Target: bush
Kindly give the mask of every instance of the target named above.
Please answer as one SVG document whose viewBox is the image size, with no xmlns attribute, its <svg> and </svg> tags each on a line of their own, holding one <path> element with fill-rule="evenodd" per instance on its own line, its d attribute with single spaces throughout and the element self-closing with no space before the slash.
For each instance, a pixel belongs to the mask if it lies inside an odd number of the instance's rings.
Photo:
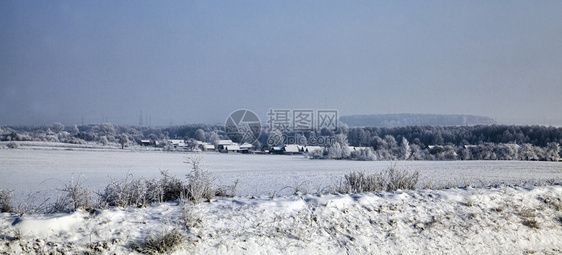
<svg viewBox="0 0 562 255">
<path fill-rule="evenodd" d="M 167 201 L 178 200 L 188 197 L 188 189 L 184 181 L 178 178 L 170 176 L 167 171 L 161 171 L 162 178 L 158 180 L 154 179 L 134 179 L 130 174 L 123 180 L 119 180 L 111 179 L 110 184 L 106 186 L 103 193 L 98 194 L 100 197 L 100 207 L 113 206 L 124 207 L 131 206 L 144 207 L 153 203 L 163 202 Z"/>
<path fill-rule="evenodd" d="M 196 203 L 200 202 L 204 199 L 210 200 L 211 198 L 215 196 L 216 192 L 214 184 L 214 178 L 210 172 L 206 170 L 200 168 L 201 157 L 190 157 L 186 163 L 190 164 L 193 170 L 187 175 L 188 181 L 188 191 L 189 199 Z"/>
<path fill-rule="evenodd" d="M 7 147 L 11 149 L 15 149 L 19 148 L 19 144 L 15 142 L 11 142 L 7 144 Z"/>
<path fill-rule="evenodd" d="M 176 177 L 170 176 L 167 171 L 161 171 L 162 179 L 160 179 L 160 185 L 162 189 L 163 194 L 162 201 L 180 200 L 187 197 L 187 189 L 186 185 L 184 181 Z"/>
<path fill-rule="evenodd" d="M 61 191 L 65 192 L 65 194 L 62 198 L 58 199 L 55 203 L 51 208 L 51 212 L 72 212 L 81 209 L 86 210 L 91 209 L 91 206 L 93 206 L 91 194 L 88 189 L 85 188 L 80 181 L 80 177 L 76 183 L 75 183 L 73 179 L 67 184 L 65 186 Z"/>
<path fill-rule="evenodd" d="M 412 172 L 405 169 L 401 170 L 396 169 L 396 167 L 392 166 L 383 173 L 388 181 L 386 191 L 392 191 L 400 189 L 405 190 L 413 189 L 417 183 L 419 179 L 419 171 L 414 171 Z"/>
<path fill-rule="evenodd" d="M 142 178 L 136 180 L 131 176 L 129 181 L 129 174 L 125 179 L 120 181 L 119 180 L 111 179 L 111 183 L 107 185 L 103 193 L 99 194 L 101 201 L 101 206 L 111 206 L 124 207 L 131 206 L 144 207 L 150 204 L 163 201 L 163 190 L 159 182 L 153 179 L 146 180 Z"/>
<path fill-rule="evenodd" d="M 185 204 L 182 208 L 182 220 L 184 224 L 185 227 L 190 228 L 196 227 L 200 225 L 202 222 L 202 218 L 200 214 L 196 212 L 194 207 L 191 205 Z"/>
<path fill-rule="evenodd" d="M 178 246 L 183 242 L 184 236 L 179 229 L 176 228 L 171 231 L 165 231 L 165 232 L 149 236 L 145 241 L 142 247 L 133 247 L 136 251 L 148 254 L 168 254 L 172 253 L 177 250 Z"/>
<path fill-rule="evenodd" d="M 0 188 L 0 212 L 14 212 L 14 209 L 12 205 L 11 204 L 11 200 L 13 196 L 13 192 L 8 190 L 3 190 L 5 189 Z"/>
<path fill-rule="evenodd" d="M 234 184 L 235 185 L 229 186 L 224 186 L 218 187 L 215 193 L 215 196 L 222 197 L 235 197 L 236 195 L 237 188 L 239 183 L 239 180 L 237 179 Z"/>
<path fill-rule="evenodd" d="M 339 192 L 348 193 L 377 192 L 375 191 L 389 191 L 413 189 L 419 180 L 419 172 L 417 171 L 412 172 L 405 170 L 398 170 L 394 165 L 378 174 L 367 175 L 364 171 L 358 172 L 352 172 L 344 176 L 344 180 L 337 189 Z"/>
</svg>

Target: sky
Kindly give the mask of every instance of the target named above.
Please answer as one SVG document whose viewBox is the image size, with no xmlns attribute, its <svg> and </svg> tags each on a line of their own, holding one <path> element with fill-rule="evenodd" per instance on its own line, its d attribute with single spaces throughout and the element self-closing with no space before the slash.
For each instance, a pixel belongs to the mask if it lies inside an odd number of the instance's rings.
<svg viewBox="0 0 562 255">
<path fill-rule="evenodd" d="M 488 116 L 503 124 L 533 124 L 562 125 L 562 1 L 244 1 L 42 1 L 2 0 L 0 4 L 0 125 L 86 124 L 107 122 L 130 125 L 149 124 L 153 126 L 204 123 L 224 123 L 228 115 L 238 109 L 250 109 L 264 120 L 269 109 L 338 109 L 339 115 L 400 113 L 467 114 Z"/>
</svg>

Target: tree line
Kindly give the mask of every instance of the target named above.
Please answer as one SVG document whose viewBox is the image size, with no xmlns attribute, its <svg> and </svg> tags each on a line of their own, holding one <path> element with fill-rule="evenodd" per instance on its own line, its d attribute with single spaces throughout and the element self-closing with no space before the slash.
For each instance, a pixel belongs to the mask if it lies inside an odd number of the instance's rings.
<svg viewBox="0 0 562 255">
<path fill-rule="evenodd" d="M 295 133 L 285 132 L 286 136 L 306 138 L 295 141 L 309 141 L 311 137 L 336 137 L 335 143 L 324 146 L 323 151 L 311 153 L 313 157 L 323 158 L 380 160 L 547 160 L 556 161 L 560 159 L 560 145 L 562 141 L 562 128 L 549 126 L 489 125 L 465 126 L 431 126 L 381 127 L 349 127 L 344 124 L 334 131 L 326 129 Z M 221 139 L 228 139 L 222 125 L 195 124 L 160 128 L 125 126 L 108 123 L 98 124 L 65 126 L 59 122 L 51 125 L 33 126 L 20 126 L 0 127 L 0 141 L 47 141 L 79 144 L 89 142 L 96 142 L 103 145 L 110 143 L 131 143 L 140 144 L 142 140 L 148 140 L 154 145 L 167 146 L 167 139 L 181 139 L 192 142 L 199 141 L 215 144 Z M 263 128 L 261 135 L 253 145 L 257 149 L 273 145 L 282 145 L 283 141 L 279 144 L 268 144 L 268 138 L 280 132 Z"/>
</svg>

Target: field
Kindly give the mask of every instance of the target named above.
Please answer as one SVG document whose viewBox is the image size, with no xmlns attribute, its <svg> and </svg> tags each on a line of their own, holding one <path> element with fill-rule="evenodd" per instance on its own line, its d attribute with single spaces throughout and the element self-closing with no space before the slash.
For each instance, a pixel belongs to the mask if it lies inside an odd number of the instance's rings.
<svg viewBox="0 0 562 255">
<path fill-rule="evenodd" d="M 102 191 L 112 178 L 123 179 L 129 174 L 136 178 L 159 178 L 161 169 L 183 179 L 190 170 L 185 162 L 188 157 L 202 157 L 202 167 L 209 170 L 217 179 L 217 184 L 230 185 L 239 180 L 236 198 L 217 198 L 208 203 L 197 204 L 170 202 L 143 208 L 112 208 L 91 213 L 80 211 L 71 214 L 31 215 L 0 214 L 1 245 L 0 252 L 42 253 L 71 252 L 110 253 L 149 252 L 149 238 L 177 237 L 179 244 L 169 243 L 178 254 L 190 253 L 205 254 L 288 254 L 298 253 L 315 254 L 348 254 L 490 253 L 520 254 L 524 253 L 553 254 L 562 253 L 562 188 L 559 184 L 562 177 L 562 164 L 557 162 L 489 161 L 367 161 L 313 160 L 298 156 L 267 155 L 195 154 L 134 150 L 45 147 L 24 147 L 14 150 L 0 150 L 0 188 L 14 190 L 14 203 L 26 202 L 30 194 L 35 194 L 33 203 L 56 197 L 62 187 L 72 180 L 81 182 L 91 191 Z M 349 195 L 326 193 L 348 173 L 354 171 L 377 173 L 394 164 L 398 168 L 420 171 L 420 181 L 416 190 Z"/>
<path fill-rule="evenodd" d="M 505 183 L 514 184 L 523 184 L 527 182 L 542 182 L 553 179 L 562 178 L 562 164 L 555 162 L 505 161 L 374 161 L 320 160 L 307 159 L 302 156 L 268 155 L 241 155 L 210 153 L 194 154 L 171 152 L 115 150 L 86 150 L 36 149 L 32 150 L 20 149 L 18 150 L 0 150 L 0 187 L 13 190 L 19 197 L 37 191 L 50 195 L 63 185 L 80 178 L 84 185 L 94 191 L 101 190 L 109 183 L 110 177 L 121 179 L 131 174 L 136 178 L 156 178 L 160 176 L 160 170 L 166 170 L 172 175 L 182 178 L 190 171 L 189 166 L 185 163 L 188 157 L 202 157 L 202 167 L 207 169 L 218 178 L 218 182 L 229 186 L 238 178 L 240 182 L 237 195 L 244 196 L 252 195 L 257 196 L 274 194 L 291 195 L 295 188 L 307 189 L 311 193 L 324 189 L 337 182 L 347 173 L 354 171 L 379 172 L 395 163 L 397 167 L 420 171 L 421 183 L 431 182 L 435 186 L 457 186 Z"/>
</svg>

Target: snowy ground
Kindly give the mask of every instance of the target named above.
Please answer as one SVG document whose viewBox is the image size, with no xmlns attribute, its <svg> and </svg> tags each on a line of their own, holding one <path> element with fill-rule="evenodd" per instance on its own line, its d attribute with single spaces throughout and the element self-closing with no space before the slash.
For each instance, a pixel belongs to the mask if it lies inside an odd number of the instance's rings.
<svg viewBox="0 0 562 255">
<path fill-rule="evenodd" d="M 14 190 L 15 199 L 26 199 L 31 194 L 40 193 L 35 196 L 36 202 L 48 197 L 56 197 L 58 190 L 73 179 L 81 182 L 92 191 L 101 191 L 110 181 L 110 177 L 123 180 L 129 172 L 135 178 L 160 178 L 160 170 L 167 170 L 171 175 L 182 178 L 191 170 L 185 162 L 187 157 L 199 156 L 203 158 L 202 165 L 217 177 L 217 182 L 226 185 L 231 185 L 239 178 L 238 195 L 243 196 L 253 195 L 257 196 L 274 194 L 281 195 L 291 195 L 296 188 L 311 193 L 324 190 L 339 181 L 347 172 L 364 170 L 368 173 L 380 172 L 395 163 L 397 167 L 420 171 L 421 184 L 431 183 L 435 186 L 464 186 L 469 183 L 476 187 L 485 184 L 506 183 L 525 184 L 525 182 L 542 182 L 553 179 L 560 181 L 562 177 L 562 162 L 497 161 L 400 161 L 396 162 L 382 161 L 314 160 L 307 159 L 302 156 L 266 155 L 236 155 L 213 153 L 193 154 L 174 152 L 142 151 L 138 146 L 135 151 L 102 148 L 91 145 L 76 147 L 64 147 L 60 144 L 50 143 L 48 147 L 40 143 L 33 143 L 34 147 L 24 144 L 15 150 L 0 150 L 0 188 Z"/>
<path fill-rule="evenodd" d="M 182 215 L 182 206 L 175 202 L 166 203 L 147 208 L 111 209 L 89 213 L 82 211 L 69 214 L 19 216 L 3 213 L 0 218 L 0 253 L 76 253 L 123 254 L 136 253 L 136 247 L 142 248 L 148 236 L 155 235 L 176 229 L 182 236 L 182 242 L 176 248 L 175 254 L 561 254 L 562 248 L 562 186 L 518 188 L 419 190 L 351 195 L 297 195 L 272 199 L 268 197 L 222 198 L 196 205 L 184 205 L 190 213 L 191 227 L 186 227 Z"/>
<path fill-rule="evenodd" d="M 240 189 L 236 198 L 217 198 L 210 202 L 198 204 L 163 203 L 147 208 L 114 208 L 92 212 L 79 211 L 71 214 L 29 215 L 0 214 L 0 253 L 77 253 L 122 254 L 135 253 L 142 248 L 147 238 L 175 229 L 183 239 L 175 254 L 436 254 L 562 254 L 562 186 L 515 187 L 508 185 L 499 185 L 493 188 L 422 189 L 384 193 L 371 193 L 352 195 L 317 195 L 313 193 L 332 185 L 350 171 L 378 172 L 390 166 L 392 162 L 378 162 L 310 160 L 300 156 L 207 154 L 202 154 L 204 167 L 208 169 L 225 185 L 240 179 Z M 68 147 L 52 144 L 47 147 L 38 144 L 13 150 L 0 150 L 0 188 L 13 189 L 16 200 L 38 191 L 38 196 L 51 197 L 68 181 L 79 178 L 92 191 L 100 190 L 109 183 L 110 177 L 123 178 L 129 173 L 138 178 L 159 178 L 160 170 L 168 170 L 173 176 L 182 177 L 190 170 L 184 161 L 194 154 L 100 148 L 95 146 Z M 420 171 L 422 183 L 432 183 L 436 186 L 463 186 L 468 183 L 478 186 L 484 183 L 524 184 L 528 182 L 538 183 L 562 179 L 562 162 L 478 161 L 409 161 L 396 163 L 400 167 Z M 297 188 L 309 194 L 293 194 Z M 187 227 L 184 215 L 189 215 Z"/>
</svg>

